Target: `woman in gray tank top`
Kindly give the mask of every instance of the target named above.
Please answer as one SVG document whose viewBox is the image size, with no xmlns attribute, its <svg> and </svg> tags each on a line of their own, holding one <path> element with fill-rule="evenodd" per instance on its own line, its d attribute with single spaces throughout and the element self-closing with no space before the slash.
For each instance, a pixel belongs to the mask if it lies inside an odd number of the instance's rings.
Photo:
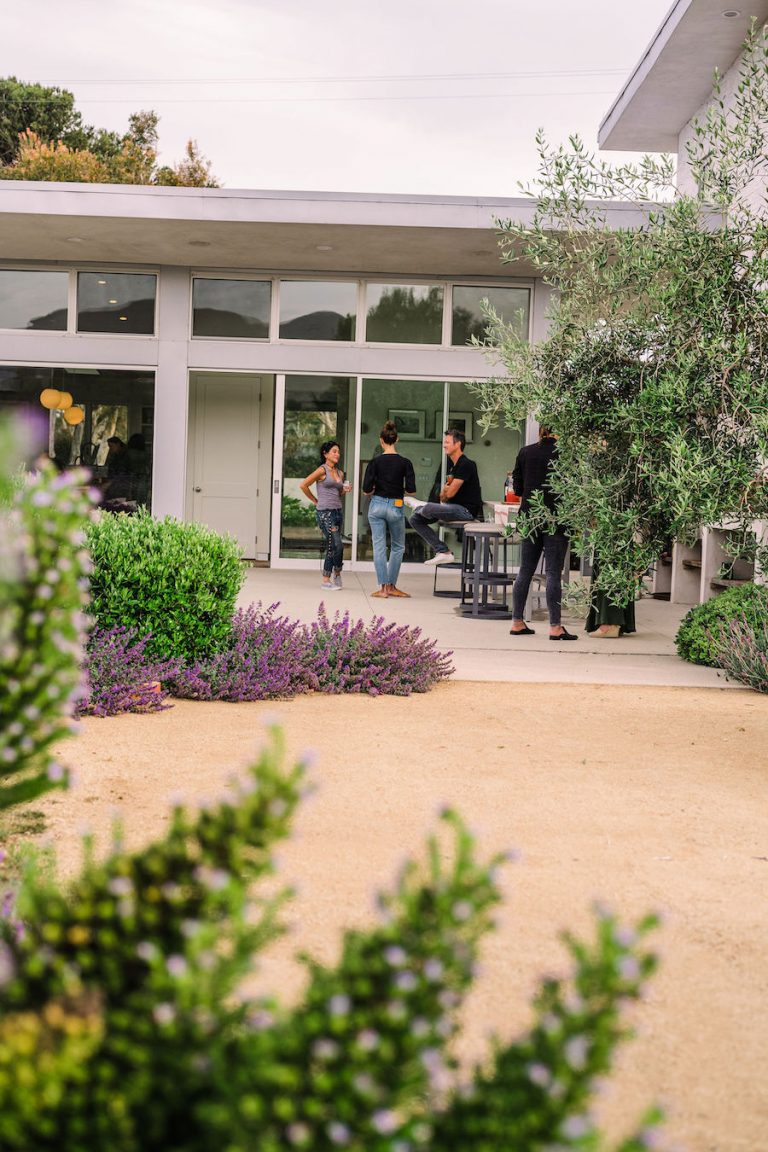
<svg viewBox="0 0 768 1152">
<path fill-rule="evenodd" d="M 321 465 L 300 483 L 301 492 L 316 506 L 317 522 L 323 536 L 325 549 L 323 567 L 322 587 L 330 591 L 340 590 L 342 586 L 341 574 L 343 566 L 343 544 L 342 540 L 343 512 L 342 498 L 352 487 L 345 479 L 344 471 L 339 467 L 340 447 L 337 441 L 329 441 L 320 446 Z M 310 489 L 313 484 L 316 488 L 316 496 Z"/>
</svg>

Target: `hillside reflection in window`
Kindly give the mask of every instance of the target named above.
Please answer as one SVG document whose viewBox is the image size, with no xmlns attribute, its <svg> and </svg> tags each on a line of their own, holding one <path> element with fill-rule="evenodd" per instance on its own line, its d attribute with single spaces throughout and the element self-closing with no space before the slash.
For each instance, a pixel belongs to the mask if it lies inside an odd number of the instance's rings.
<svg viewBox="0 0 768 1152">
<path fill-rule="evenodd" d="M 68 273 L 30 270 L 0 270 L 0 329 L 12 329 L 66 331 L 67 325 Z"/>
<path fill-rule="evenodd" d="M 486 334 L 487 323 L 482 308 L 482 300 L 487 300 L 493 309 L 514 331 L 520 338 L 526 338 L 529 330 L 530 290 L 526 288 L 483 286 L 453 285 L 452 333 L 452 345 L 465 345 L 475 336 L 479 340 L 483 340 Z"/>
<path fill-rule="evenodd" d="M 156 275 L 151 274 L 116 273 L 111 272 L 79 272 L 78 277 L 77 302 L 78 312 L 78 332 L 153 335 L 155 328 Z"/>
<path fill-rule="evenodd" d="M 280 339 L 290 339 L 320 341 L 350 341 L 355 339 L 357 288 L 354 282 L 328 282 L 287 280 L 280 283 Z"/>
<path fill-rule="evenodd" d="M 387 342 L 407 344 L 441 344 L 444 290 L 441 286 L 395 284 L 381 285 L 369 284 L 367 290 L 367 311 L 366 342 Z"/>
<path fill-rule="evenodd" d="M 270 281 L 218 279 L 200 277 L 193 280 L 193 336 L 251 339 L 267 339 L 269 335 L 271 296 L 271 285 Z"/>
</svg>

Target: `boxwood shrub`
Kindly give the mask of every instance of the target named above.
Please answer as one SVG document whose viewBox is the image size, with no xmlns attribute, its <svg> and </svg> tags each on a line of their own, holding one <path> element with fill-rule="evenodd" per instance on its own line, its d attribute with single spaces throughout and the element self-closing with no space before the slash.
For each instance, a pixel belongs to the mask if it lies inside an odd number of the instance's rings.
<svg viewBox="0 0 768 1152">
<path fill-rule="evenodd" d="M 133 630 L 139 637 L 151 634 L 147 653 L 157 658 L 193 661 L 214 652 L 228 639 L 236 600 L 244 575 L 238 544 L 232 538 L 220 536 L 201 524 L 180 522 L 168 517 L 158 521 L 144 511 L 132 516 L 104 513 L 88 527 L 87 540 L 92 560 L 90 611 L 98 627 L 107 631 L 118 626 Z"/>
<path fill-rule="evenodd" d="M 717 652 L 719 637 L 737 616 L 746 626 L 756 628 L 761 626 L 768 615 L 768 587 L 751 584 L 745 584 L 726 590 L 708 602 L 694 606 L 682 620 L 676 638 L 677 651 L 681 658 L 692 663 L 715 667 L 720 667 Z"/>
</svg>

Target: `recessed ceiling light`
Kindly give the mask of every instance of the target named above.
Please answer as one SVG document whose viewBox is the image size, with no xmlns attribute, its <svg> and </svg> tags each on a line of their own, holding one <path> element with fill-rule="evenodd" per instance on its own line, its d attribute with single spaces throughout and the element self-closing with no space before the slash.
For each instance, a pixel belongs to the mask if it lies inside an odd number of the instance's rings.
<svg viewBox="0 0 768 1152">
<path fill-rule="evenodd" d="M 73 243 L 82 243 L 84 242 L 83 238 L 76 236 L 71 236 L 66 238 L 67 241 Z"/>
<path fill-rule="evenodd" d="M 106 280 L 102 279 L 100 279 L 96 282 L 100 285 L 104 285 L 106 284 Z"/>
<path fill-rule="evenodd" d="M 740 10 L 726 10 L 722 12 L 722 16 L 727 19 L 733 19 L 739 17 L 741 14 Z"/>
<path fill-rule="evenodd" d="M 111 304 L 116 304 L 118 303 L 117 299 L 109 299 L 108 303 L 109 302 Z"/>
<path fill-rule="evenodd" d="M 333 250 L 333 246 L 325 244 L 317 245 L 316 248 L 317 251 L 327 252 Z"/>
<path fill-rule="evenodd" d="M 128 319 L 128 317 L 124 315 L 121 315 L 119 318 L 120 321 L 127 321 Z"/>
</svg>

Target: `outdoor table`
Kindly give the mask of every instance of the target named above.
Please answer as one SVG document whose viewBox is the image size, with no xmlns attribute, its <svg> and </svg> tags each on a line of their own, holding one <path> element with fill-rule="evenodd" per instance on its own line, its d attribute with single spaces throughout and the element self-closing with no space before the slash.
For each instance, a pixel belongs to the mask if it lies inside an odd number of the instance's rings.
<svg viewBox="0 0 768 1152">
<path fill-rule="evenodd" d="M 505 534 L 502 525 L 490 523 L 470 522 L 463 525 L 461 584 L 461 601 L 456 610 L 461 615 L 476 618 L 491 617 L 497 619 L 511 619 L 512 614 L 507 601 L 507 588 L 514 583 L 515 575 L 508 570 L 508 544 L 517 542 L 515 538 Z M 502 588 L 501 598 L 495 602 L 489 595 Z"/>
</svg>

